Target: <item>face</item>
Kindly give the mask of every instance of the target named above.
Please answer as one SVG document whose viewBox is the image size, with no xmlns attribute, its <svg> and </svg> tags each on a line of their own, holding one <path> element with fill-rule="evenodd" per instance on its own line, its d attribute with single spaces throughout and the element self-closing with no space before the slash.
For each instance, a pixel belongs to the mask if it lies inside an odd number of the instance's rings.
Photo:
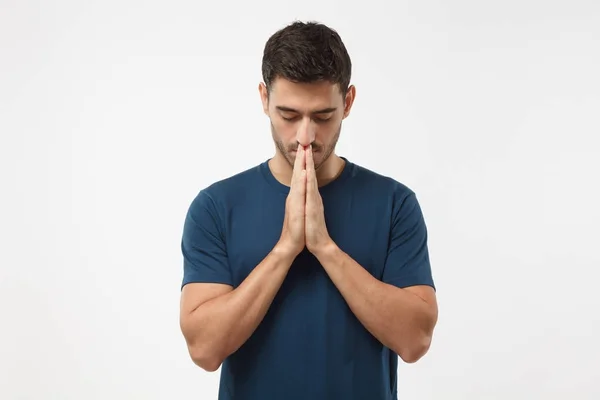
<svg viewBox="0 0 600 400">
<path fill-rule="evenodd" d="M 276 146 L 278 156 L 283 158 L 293 169 L 298 144 L 305 146 L 312 144 L 314 156 L 315 168 L 319 169 L 333 154 L 340 135 L 342 120 L 348 116 L 353 102 L 355 89 L 351 85 L 345 98 L 339 90 L 338 85 L 327 82 L 305 83 L 294 83 L 278 77 L 273 83 L 269 94 L 263 83 L 259 88 L 265 114 L 270 118 L 272 135 Z"/>
</svg>

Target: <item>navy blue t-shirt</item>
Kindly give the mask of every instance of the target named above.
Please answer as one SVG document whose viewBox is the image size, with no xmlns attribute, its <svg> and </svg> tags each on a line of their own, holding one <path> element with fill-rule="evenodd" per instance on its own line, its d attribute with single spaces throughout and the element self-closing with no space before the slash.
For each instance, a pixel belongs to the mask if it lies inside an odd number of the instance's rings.
<svg viewBox="0 0 600 400">
<path fill-rule="evenodd" d="M 397 376 L 398 356 L 369 333 L 355 316 L 316 258 L 305 249 L 295 260 L 265 317 L 250 338 L 221 365 L 219 400 L 354 400 L 397 400 Z M 345 158 L 346 163 L 340 177 L 319 189 L 323 199 L 327 229 L 331 237 L 340 248 L 378 279 L 395 286 L 429 285 L 435 288 L 428 255 L 426 226 L 415 193 L 403 184 L 350 162 Z M 181 246 L 184 260 L 183 285 L 193 282 L 224 283 L 236 288 L 269 253 L 280 237 L 284 217 L 285 201 L 290 188 L 275 180 L 266 161 L 255 167 L 201 189 L 190 206 L 185 221 Z"/>
</svg>

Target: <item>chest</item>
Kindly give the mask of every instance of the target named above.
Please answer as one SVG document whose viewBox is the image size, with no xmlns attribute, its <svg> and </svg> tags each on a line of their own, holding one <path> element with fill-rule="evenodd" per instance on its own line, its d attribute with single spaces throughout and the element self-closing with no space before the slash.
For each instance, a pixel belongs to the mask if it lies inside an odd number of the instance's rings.
<svg viewBox="0 0 600 400">
<path fill-rule="evenodd" d="M 389 208 L 384 204 L 379 204 L 354 196 L 324 197 L 325 221 L 329 235 L 341 249 L 377 278 L 381 278 L 389 244 L 390 220 Z M 239 285 L 250 273 L 271 251 L 280 237 L 284 219 L 286 197 L 282 195 L 267 201 L 251 201 L 230 211 L 227 224 L 227 238 L 226 242 L 228 259 L 235 286 Z M 312 267 L 319 263 L 312 257 L 298 257 L 295 263 L 305 263 L 309 260 Z"/>
</svg>

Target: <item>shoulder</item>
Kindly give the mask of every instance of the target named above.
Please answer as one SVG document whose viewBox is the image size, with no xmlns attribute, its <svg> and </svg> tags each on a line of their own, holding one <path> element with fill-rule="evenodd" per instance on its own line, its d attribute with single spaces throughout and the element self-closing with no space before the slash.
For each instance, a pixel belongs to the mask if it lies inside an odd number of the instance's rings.
<svg viewBox="0 0 600 400">
<path fill-rule="evenodd" d="M 385 198 L 391 199 L 395 202 L 402 202 L 411 197 L 415 197 L 415 193 L 412 188 L 396 178 L 386 175 L 359 164 L 352 164 L 352 182 L 359 188 L 366 191 L 375 197 L 385 196 Z"/>
<path fill-rule="evenodd" d="M 216 213 L 220 213 L 236 202 L 243 201 L 244 196 L 251 190 L 255 189 L 262 178 L 261 165 L 259 164 L 225 178 L 216 181 L 205 187 L 198 190 L 190 205 L 190 210 L 192 213 L 198 210 L 207 210 Z"/>
<path fill-rule="evenodd" d="M 422 217 L 422 210 L 416 192 L 410 187 L 399 179 L 381 173 L 362 165 L 352 164 L 352 174 L 351 184 L 355 193 L 358 193 L 361 199 L 366 202 L 374 205 L 377 209 L 387 212 L 391 221 L 406 223 L 412 223 L 409 221 L 419 221 Z"/>
<path fill-rule="evenodd" d="M 233 196 L 236 196 L 252 187 L 254 187 L 259 180 L 262 179 L 261 164 L 259 164 L 228 177 L 214 182 L 202 190 L 203 191 L 209 194 L 214 198 L 225 198 Z"/>
<path fill-rule="evenodd" d="M 414 232 L 425 229 L 425 220 L 421 206 L 416 193 L 411 187 L 397 179 L 374 171 L 363 166 L 355 165 L 353 169 L 356 183 L 361 187 L 361 192 L 365 191 L 370 201 L 374 204 L 378 204 L 381 206 L 373 206 L 374 209 L 384 210 L 386 216 L 391 223 L 391 228 L 393 232 L 401 233 Z"/>
</svg>

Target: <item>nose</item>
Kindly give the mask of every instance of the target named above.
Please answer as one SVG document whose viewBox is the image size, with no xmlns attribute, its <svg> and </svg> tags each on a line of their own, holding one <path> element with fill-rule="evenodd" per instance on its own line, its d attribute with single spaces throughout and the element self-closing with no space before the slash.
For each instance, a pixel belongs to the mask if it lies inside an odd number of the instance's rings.
<svg viewBox="0 0 600 400">
<path fill-rule="evenodd" d="M 315 126 L 309 118 L 306 118 L 299 124 L 298 129 L 296 134 L 296 138 L 297 142 L 304 146 L 307 146 L 314 142 L 315 138 L 316 132 Z"/>
</svg>

